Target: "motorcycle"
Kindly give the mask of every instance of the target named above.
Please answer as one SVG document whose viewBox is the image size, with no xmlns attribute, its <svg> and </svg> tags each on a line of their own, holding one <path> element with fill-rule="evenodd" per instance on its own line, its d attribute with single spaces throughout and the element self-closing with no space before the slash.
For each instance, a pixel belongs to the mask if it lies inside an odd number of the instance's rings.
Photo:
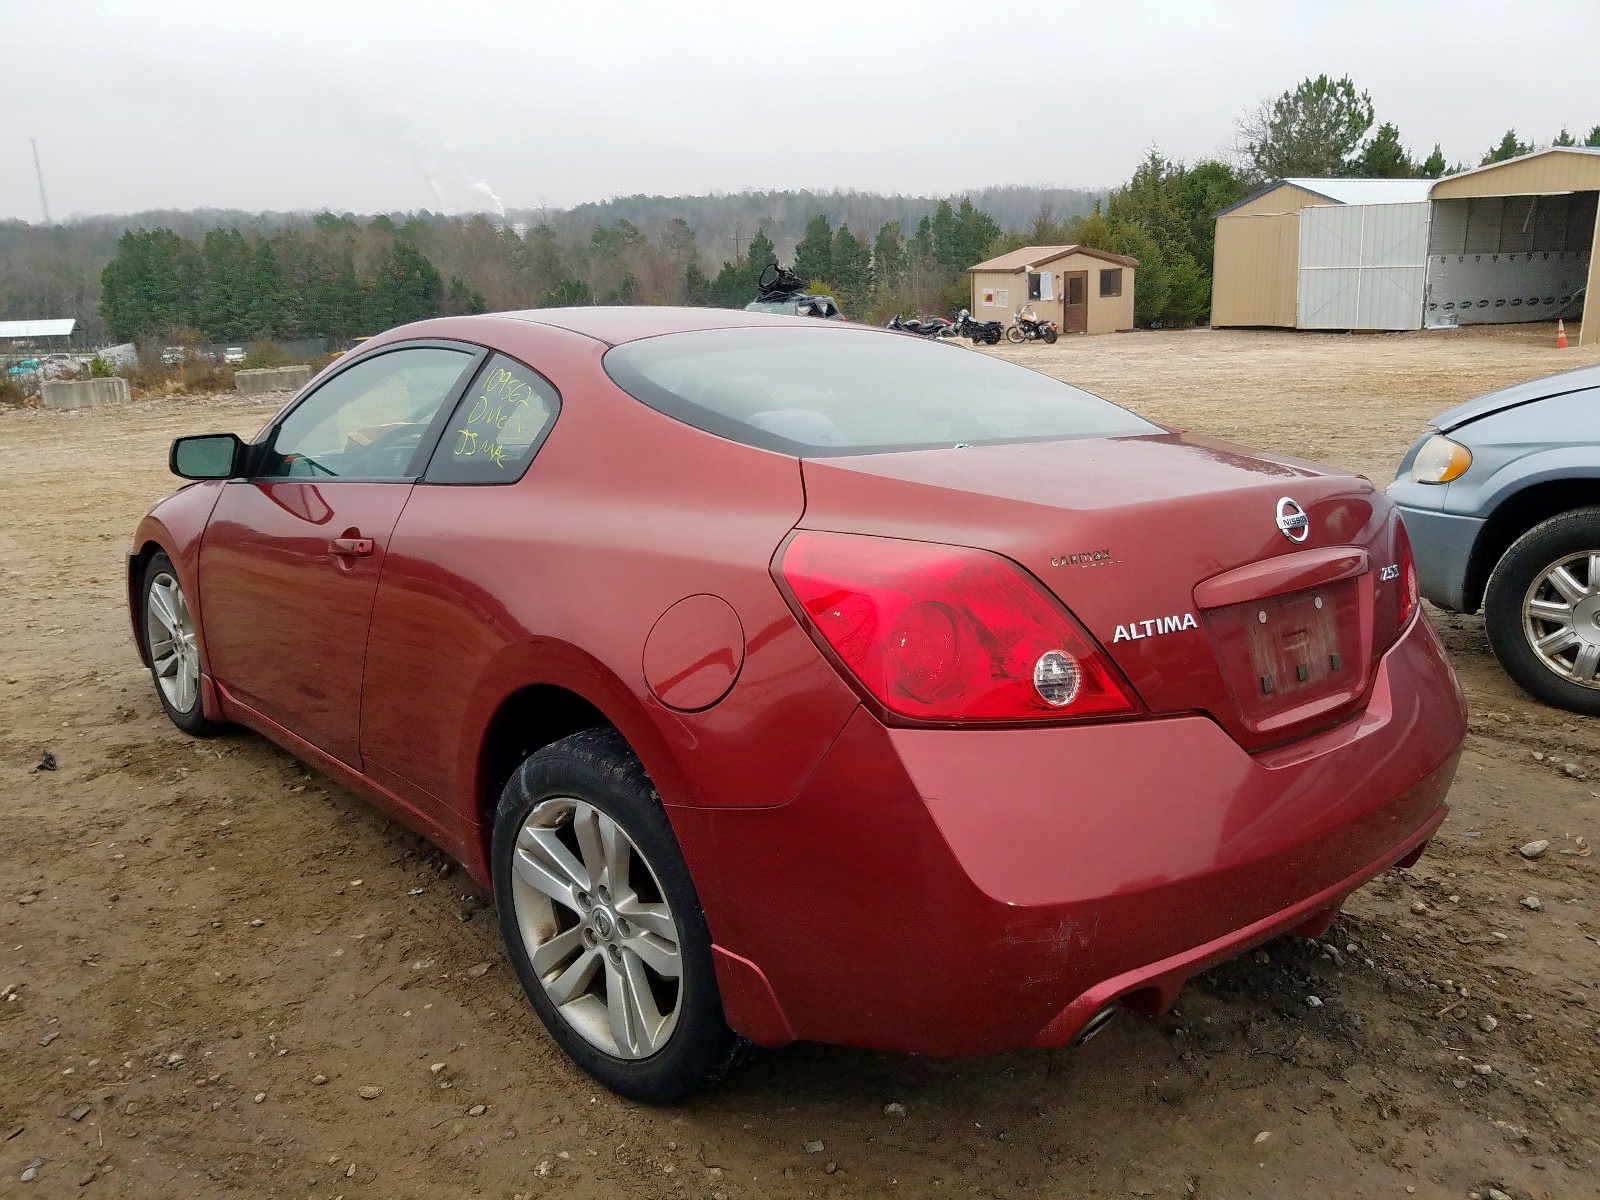
<svg viewBox="0 0 1600 1200">
<path fill-rule="evenodd" d="M 1008 327 L 1006 331 L 1007 340 L 1016 345 L 1028 340 L 1040 340 L 1052 345 L 1058 338 L 1058 327 L 1055 321 L 1039 319 L 1030 306 L 1016 310 L 1016 323 Z"/>
<path fill-rule="evenodd" d="M 960 336 L 967 337 L 975 343 L 997 345 L 1001 339 L 1003 331 L 1003 323 L 997 320 L 981 321 L 974 319 L 968 310 L 964 308 L 958 311 L 954 324 L 955 333 Z"/>
<path fill-rule="evenodd" d="M 885 324 L 888 329 L 905 332 L 932 339 L 955 336 L 955 327 L 949 319 L 941 317 L 920 317 L 904 318 L 901 313 L 897 313 Z"/>
</svg>

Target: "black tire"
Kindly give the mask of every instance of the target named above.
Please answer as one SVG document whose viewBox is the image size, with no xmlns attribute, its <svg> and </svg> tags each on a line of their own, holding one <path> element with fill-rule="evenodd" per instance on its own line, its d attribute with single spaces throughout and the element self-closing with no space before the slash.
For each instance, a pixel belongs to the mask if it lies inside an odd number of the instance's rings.
<svg viewBox="0 0 1600 1200">
<path fill-rule="evenodd" d="M 1025 340 L 1025 336 L 1022 330 L 1016 325 L 1011 325 L 1006 328 L 1005 333 L 1007 340 L 1013 344 L 1020 344 Z"/>
<path fill-rule="evenodd" d="M 1044 341 L 1048 344 L 1054 344 L 1057 340 L 1058 335 L 1056 331 L 1052 329 L 1046 328 L 1043 332 Z"/>
<path fill-rule="evenodd" d="M 1554 706 L 1583 714 L 1600 716 L 1600 681 L 1591 687 L 1574 681 L 1546 663 L 1532 643 L 1537 632 L 1551 633 L 1557 626 L 1525 620 L 1522 607 L 1539 581 L 1565 559 L 1585 555 L 1600 555 L 1600 506 L 1569 511 L 1541 522 L 1514 542 L 1493 569 L 1485 591 L 1484 606 L 1486 630 L 1493 652 L 1507 674 L 1528 693 Z M 1600 641 L 1600 600 L 1579 601 L 1574 628 L 1585 641 Z M 1593 578 L 1587 562 L 1577 565 L 1580 580 L 1592 591 L 1600 590 L 1600 578 Z"/>
<path fill-rule="evenodd" d="M 183 732 L 196 737 L 211 737 L 227 727 L 206 717 L 198 684 L 186 706 L 180 706 L 182 698 L 169 696 L 158 667 L 151 631 L 152 588 L 169 580 L 175 582 L 181 594 L 184 590 L 181 578 L 166 552 L 157 552 L 146 564 L 140 583 L 138 621 L 139 635 L 150 666 L 152 681 L 157 697 L 168 717 Z M 197 671 L 199 669 L 198 638 L 192 650 Z"/>
<path fill-rule="evenodd" d="M 730 1031 L 725 1021 L 711 955 L 711 939 L 697 894 L 660 801 L 637 757 L 614 728 L 598 727 L 576 733 L 544 747 L 525 761 L 504 788 L 495 816 L 491 857 L 492 878 L 501 931 L 512 964 L 533 1007 L 557 1043 L 584 1070 L 614 1092 L 645 1103 L 669 1102 L 717 1082 L 748 1057 L 752 1044 Z M 605 1052 L 569 1022 L 536 974 L 517 910 L 513 858 L 524 823 L 540 804 L 569 798 L 587 804 L 615 822 L 645 860 L 644 866 L 670 910 L 677 933 L 681 969 L 676 1022 L 663 1045 L 648 1057 L 630 1058 Z"/>
<path fill-rule="evenodd" d="M 988 345 L 998 345 L 1001 339 L 1001 332 L 997 329 L 991 331 L 986 339 Z"/>
</svg>

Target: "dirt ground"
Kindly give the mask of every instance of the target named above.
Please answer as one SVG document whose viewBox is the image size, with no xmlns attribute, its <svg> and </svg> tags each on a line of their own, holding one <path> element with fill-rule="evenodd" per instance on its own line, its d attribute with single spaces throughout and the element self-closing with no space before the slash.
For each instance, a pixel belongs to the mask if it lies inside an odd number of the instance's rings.
<svg viewBox="0 0 1600 1200">
<path fill-rule="evenodd" d="M 1279 942 L 1200 978 L 1162 1018 L 1124 1017 L 1083 1049 L 950 1062 L 803 1045 L 763 1055 L 723 1087 L 674 1109 L 640 1108 L 595 1088 L 552 1048 L 504 962 L 488 902 L 432 848 L 253 734 L 192 742 L 168 725 L 131 647 L 122 560 L 136 518 L 171 485 L 165 446 L 179 432 L 257 429 L 270 403 L 181 398 L 76 414 L 0 412 L 0 1196 L 630 1197 L 1515 1197 L 1600 1197 L 1600 856 L 1590 857 L 1600 785 L 1600 722 L 1549 710 L 1516 691 L 1494 667 L 1479 620 L 1438 616 L 1471 702 L 1472 726 L 1448 821 L 1421 864 L 1363 888 L 1323 942 Z M 1382 483 L 1431 414 L 1498 385 L 1600 359 L 1600 349 L 1558 351 L 1544 330 L 1365 336 L 1195 331 L 1081 339 L 995 351 L 1064 376 L 1162 421 L 1355 468 Z M 1551 845 L 1531 862 L 1517 848 L 1537 838 Z M 49 749 L 60 769 L 31 771 Z"/>
</svg>

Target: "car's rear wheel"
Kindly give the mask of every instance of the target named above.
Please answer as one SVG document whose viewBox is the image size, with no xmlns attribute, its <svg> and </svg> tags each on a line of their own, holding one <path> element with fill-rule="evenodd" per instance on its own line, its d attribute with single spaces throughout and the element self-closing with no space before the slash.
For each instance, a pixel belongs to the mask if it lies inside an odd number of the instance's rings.
<svg viewBox="0 0 1600 1200">
<path fill-rule="evenodd" d="M 530 756 L 506 785 L 496 813 L 491 866 L 502 934 L 524 990 L 552 1036 L 577 1063 L 607 1087 L 629 1098 L 656 1102 L 672 1100 L 715 1082 L 740 1061 L 748 1045 L 725 1024 L 711 956 L 711 940 L 695 890 L 668 821 L 642 766 L 616 731 L 598 727 L 566 737 Z"/>
<path fill-rule="evenodd" d="M 1600 511 L 1600 507 L 1574 510 L 1543 521 L 1514 542 L 1493 570 L 1485 592 L 1484 608 L 1488 638 L 1497 658 L 1510 677 L 1531 694 L 1555 706 L 1591 715 L 1600 715 Z"/>
<path fill-rule="evenodd" d="M 223 727 L 205 716 L 201 695 L 201 664 L 197 627 L 178 573 L 166 552 L 155 553 L 146 565 L 141 588 L 141 630 L 157 695 L 168 716 L 177 727 L 193 736 L 211 736 Z"/>
</svg>

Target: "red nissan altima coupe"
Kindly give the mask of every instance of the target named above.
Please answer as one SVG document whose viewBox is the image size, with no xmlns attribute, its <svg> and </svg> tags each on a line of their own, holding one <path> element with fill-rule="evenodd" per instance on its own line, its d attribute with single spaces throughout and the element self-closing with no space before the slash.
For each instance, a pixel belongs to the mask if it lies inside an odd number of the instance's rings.
<svg viewBox="0 0 1600 1200">
<path fill-rule="evenodd" d="M 1073 1043 L 1121 1007 L 1160 1011 L 1194 973 L 1278 934 L 1322 932 L 1354 889 L 1389 866 L 1414 862 L 1442 820 L 1465 726 L 1464 701 L 1419 603 L 1411 552 L 1392 503 L 1363 478 L 1166 429 L 1059 381 L 970 350 L 865 327 L 737 312 L 589 308 L 442 319 L 391 330 L 329 367 L 247 444 L 228 434 L 177 439 L 169 462 L 191 485 L 159 503 L 137 529 L 127 577 L 137 642 L 170 718 L 195 736 L 235 723 L 260 732 L 432 838 L 493 892 L 511 963 L 549 1032 L 580 1065 L 620 1094 L 666 1100 L 716 1080 L 753 1045 L 806 1039 L 920 1053 L 963 1054 Z"/>
</svg>

